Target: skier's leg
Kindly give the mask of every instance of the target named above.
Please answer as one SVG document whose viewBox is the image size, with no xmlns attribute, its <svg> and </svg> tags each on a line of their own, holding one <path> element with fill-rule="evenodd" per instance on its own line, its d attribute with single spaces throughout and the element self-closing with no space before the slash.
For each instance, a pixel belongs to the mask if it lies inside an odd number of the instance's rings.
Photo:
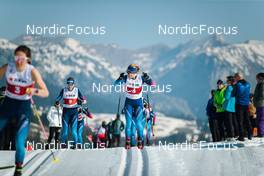
<svg viewBox="0 0 264 176">
<path fill-rule="evenodd" d="M 67 140 L 68 136 L 68 128 L 69 118 L 69 114 L 68 110 L 63 109 L 63 113 L 62 124 L 62 130 L 61 139 L 61 143 L 64 143 L 65 144 Z"/>
<path fill-rule="evenodd" d="M 127 104 L 125 106 L 125 113 L 126 125 L 125 130 L 126 142 L 125 147 L 126 149 L 130 149 L 131 145 L 131 133 L 132 117 L 133 109 L 131 105 Z"/>
<path fill-rule="evenodd" d="M 76 111 L 74 108 L 73 113 L 71 117 L 71 128 L 72 136 L 74 141 L 74 145 L 76 145 L 78 140 L 77 131 L 78 117 L 78 111 L 76 107 Z"/>
<path fill-rule="evenodd" d="M 141 106 L 139 106 L 135 108 L 135 121 L 137 130 L 138 138 L 142 141 L 144 140 L 144 136 L 143 131 L 144 133 L 144 128 L 142 124 L 143 112 L 143 110 Z"/>
<path fill-rule="evenodd" d="M 8 118 L 1 116 L 0 119 L 0 132 L 2 132 L 7 124 L 8 120 Z"/>
<path fill-rule="evenodd" d="M 147 124 L 147 129 L 148 133 L 147 131 L 148 137 L 149 142 L 150 142 L 152 134 L 152 128 L 151 130 L 152 126 L 152 123 L 150 119 Z"/>
<path fill-rule="evenodd" d="M 84 120 L 82 120 L 78 122 L 78 131 L 77 129 L 78 133 L 77 131 L 78 135 L 78 143 L 83 144 L 83 140 L 82 136 L 84 127 Z"/>
<path fill-rule="evenodd" d="M 135 146 L 136 144 L 136 126 L 134 122 L 135 121 L 132 121 L 131 128 L 131 146 Z"/>
<path fill-rule="evenodd" d="M 126 125 L 125 132 L 126 138 L 130 138 L 131 137 L 131 133 L 132 119 L 132 111 L 133 109 L 131 105 L 127 104 L 125 107 L 125 113 Z"/>
<path fill-rule="evenodd" d="M 18 165 L 22 165 L 24 160 L 25 154 L 25 145 L 27 136 L 28 136 L 30 124 L 30 119 L 29 121 L 30 115 L 30 108 L 29 110 L 25 110 L 24 109 L 25 113 L 21 113 L 18 118 L 18 124 L 17 129 L 18 129 L 16 137 L 16 148 L 15 163 Z"/>
</svg>

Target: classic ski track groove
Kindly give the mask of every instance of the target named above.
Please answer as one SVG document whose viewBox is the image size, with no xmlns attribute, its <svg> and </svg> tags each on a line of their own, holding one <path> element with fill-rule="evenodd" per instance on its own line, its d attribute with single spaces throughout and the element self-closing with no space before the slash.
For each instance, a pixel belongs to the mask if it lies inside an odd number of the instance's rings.
<svg viewBox="0 0 264 176">
<path fill-rule="evenodd" d="M 127 152 L 125 163 L 126 161 L 126 165 L 124 171 L 124 175 L 127 176 L 148 176 L 149 174 L 149 161 L 147 149 L 145 148 L 141 150 L 140 150 L 135 147 L 133 147 L 125 152 Z"/>
</svg>

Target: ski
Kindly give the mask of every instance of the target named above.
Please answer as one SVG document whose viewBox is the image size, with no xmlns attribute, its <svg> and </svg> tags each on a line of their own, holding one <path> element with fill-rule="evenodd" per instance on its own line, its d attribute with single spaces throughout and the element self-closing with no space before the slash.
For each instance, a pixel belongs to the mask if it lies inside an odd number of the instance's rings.
<svg viewBox="0 0 264 176">
<path fill-rule="evenodd" d="M 15 167 L 15 165 L 9 165 L 5 166 L 0 166 L 0 170 L 10 169 Z"/>
</svg>

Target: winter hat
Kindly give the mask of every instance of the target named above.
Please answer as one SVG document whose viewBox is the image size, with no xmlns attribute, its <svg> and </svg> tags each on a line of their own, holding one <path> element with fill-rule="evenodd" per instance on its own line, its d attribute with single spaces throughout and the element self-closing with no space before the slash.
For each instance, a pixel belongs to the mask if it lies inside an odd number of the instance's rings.
<svg viewBox="0 0 264 176">
<path fill-rule="evenodd" d="M 138 65 L 136 64 L 130 64 L 127 69 L 127 73 L 134 73 L 132 74 L 138 73 L 140 69 Z"/>
<path fill-rule="evenodd" d="M 229 81 L 233 83 L 235 81 L 234 76 L 228 76 L 226 77 L 227 81 Z"/>
<path fill-rule="evenodd" d="M 218 80 L 217 83 L 217 85 L 219 85 L 223 84 L 223 81 L 222 80 Z"/>
<path fill-rule="evenodd" d="M 68 79 L 67 77 L 67 84 L 74 84 L 74 82 L 75 82 L 73 77 L 69 77 Z"/>
</svg>

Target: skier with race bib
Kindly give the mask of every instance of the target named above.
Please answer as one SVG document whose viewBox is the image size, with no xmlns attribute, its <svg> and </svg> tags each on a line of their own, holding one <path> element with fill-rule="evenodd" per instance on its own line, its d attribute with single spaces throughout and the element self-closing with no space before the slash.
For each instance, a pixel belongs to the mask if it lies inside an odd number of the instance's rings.
<svg viewBox="0 0 264 176">
<path fill-rule="evenodd" d="M 16 119 L 17 124 L 17 128 L 13 129 L 16 133 L 15 142 L 16 149 L 15 158 L 15 162 L 16 166 L 14 175 L 18 176 L 22 175 L 22 168 L 25 155 L 25 147 L 26 139 L 28 135 L 30 126 L 31 102 L 32 96 L 48 97 L 49 93 L 47 88 L 39 72 L 31 63 L 31 49 L 24 45 L 16 47 L 14 54 L 14 61 L 11 61 L 7 64 L 3 65 L 0 69 L 0 78 L 4 78 L 2 77 L 5 76 L 7 87 L 5 96 L 0 112 L 0 132 L 11 119 Z M 38 88 L 34 87 L 35 83 L 37 84 Z"/>
<path fill-rule="evenodd" d="M 149 77 L 147 73 L 142 72 L 144 73 L 141 75 L 137 74 L 140 70 L 139 66 L 135 64 L 132 64 L 128 66 L 127 71 L 127 75 L 124 74 L 126 73 L 121 73 L 119 78 L 115 81 L 115 85 L 120 85 L 124 84 L 126 93 L 125 108 L 124 106 L 125 111 L 126 125 L 125 131 L 126 137 L 126 141 L 125 148 L 130 150 L 131 146 L 131 128 L 132 124 L 136 126 L 138 139 L 137 144 L 137 145 L 139 149 L 143 149 L 144 143 L 144 133 L 143 135 L 144 128 L 142 124 L 143 112 L 143 104 L 142 100 L 143 86 L 144 82 L 148 85 L 153 86 L 155 85 L 154 81 Z"/>
<path fill-rule="evenodd" d="M 144 117 L 144 126 L 146 126 L 146 144 L 148 147 L 151 143 L 152 136 L 154 136 L 153 131 L 153 126 L 155 125 L 156 121 L 156 115 L 153 110 L 151 106 L 150 106 L 148 102 L 145 102 L 144 105 L 143 115 Z"/>
<path fill-rule="evenodd" d="M 56 99 L 56 103 L 54 103 L 58 105 L 60 104 L 60 100 L 63 99 L 63 111 L 62 126 L 62 130 L 61 143 L 64 145 L 61 147 L 65 148 L 67 146 L 66 143 L 68 136 L 68 128 L 70 125 L 74 144 L 71 148 L 75 149 L 78 141 L 77 131 L 78 119 L 78 101 L 79 99 L 82 103 L 84 101 L 83 97 L 80 91 L 76 86 L 75 88 L 75 83 L 74 78 L 70 77 L 67 80 L 67 87 L 63 88 L 60 93 L 58 97 Z"/>
<path fill-rule="evenodd" d="M 88 107 L 86 107 L 80 106 L 78 110 L 78 121 L 77 130 L 78 140 L 78 144 L 83 144 L 83 132 L 85 125 L 88 126 L 88 122 L 86 121 L 85 123 L 85 120 L 88 116 L 91 119 L 93 119 L 93 116 L 91 112 L 90 112 Z"/>
</svg>

